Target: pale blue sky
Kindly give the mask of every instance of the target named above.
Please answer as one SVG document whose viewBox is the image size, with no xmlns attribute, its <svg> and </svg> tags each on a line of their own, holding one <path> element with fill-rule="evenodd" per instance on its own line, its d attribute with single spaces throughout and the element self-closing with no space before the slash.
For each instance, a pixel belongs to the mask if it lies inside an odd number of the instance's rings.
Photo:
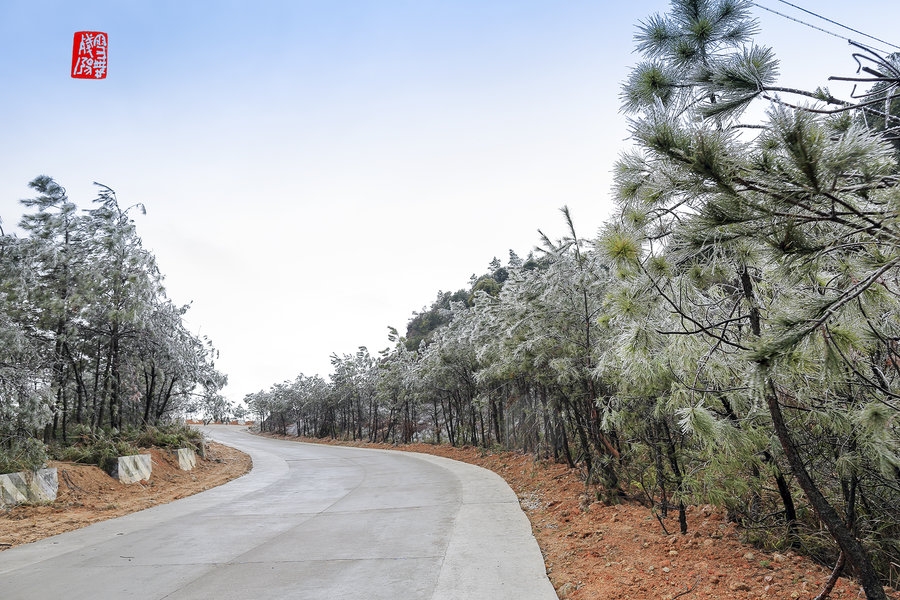
<svg viewBox="0 0 900 600">
<path fill-rule="evenodd" d="M 193 331 L 210 336 L 222 353 L 218 365 L 232 380 L 225 394 L 233 400 L 298 374 L 328 374 L 330 353 L 352 353 L 361 344 L 374 352 L 386 346 L 388 325 L 403 330 L 412 312 L 430 304 L 439 290 L 458 290 L 496 256 L 505 262 L 510 247 L 523 256 L 538 242 L 538 227 L 554 238 L 565 232 L 557 209 L 567 203 L 583 236 L 593 234 L 609 212 L 610 171 L 618 153 L 627 146 L 627 121 L 618 111 L 619 86 L 638 58 L 632 53 L 634 24 L 669 5 L 660 1 L 604 2 L 504 1 L 265 1 L 196 2 L 147 0 L 84 1 L 0 0 L 0 32 L 7 52 L 0 64 L 0 124 L 5 150 L 0 166 L 0 217 L 8 231 L 22 214 L 17 200 L 31 195 L 26 183 L 42 172 L 56 178 L 80 206 L 89 207 L 97 180 L 115 189 L 122 204 L 144 203 L 149 213 L 136 219 L 146 247 L 156 254 L 173 301 L 194 303 L 187 320 Z M 757 9 L 763 31 L 758 40 L 773 46 L 782 63 L 783 81 L 800 87 L 826 83 L 827 75 L 853 73 L 847 43 Z M 892 42 L 900 10 L 893 0 L 864 0 L 856 2 L 799 2 L 828 17 Z M 82 29 L 109 33 L 109 77 L 102 81 L 73 80 L 68 75 L 73 34 Z M 760 0 L 760 4 L 846 34 L 774 0 Z"/>
</svg>

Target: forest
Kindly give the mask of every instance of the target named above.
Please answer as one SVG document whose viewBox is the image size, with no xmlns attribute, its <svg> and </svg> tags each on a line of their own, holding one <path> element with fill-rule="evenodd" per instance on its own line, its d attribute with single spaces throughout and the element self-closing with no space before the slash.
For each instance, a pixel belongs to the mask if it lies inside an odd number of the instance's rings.
<svg viewBox="0 0 900 600">
<path fill-rule="evenodd" d="M 216 352 L 210 341 L 190 333 L 182 320 L 189 307 L 176 305 L 168 298 L 153 254 L 143 247 L 131 214 L 145 210 L 141 204 L 122 209 L 113 190 L 98 183 L 98 195 L 90 209 L 81 210 L 69 199 L 64 188 L 52 178 L 43 174 L 29 183 L 36 196 L 22 201 L 27 211 L 20 221 L 23 237 L 0 232 L 0 473 L 40 467 L 49 456 L 86 441 L 116 442 L 113 438 L 130 429 L 137 435 L 145 428 L 166 425 L 192 407 L 214 409 L 227 403 L 219 392 L 228 379 L 214 368 Z"/>
<path fill-rule="evenodd" d="M 776 85 L 779 64 L 772 50 L 752 43 L 757 29 L 746 2 L 674 0 L 668 13 L 641 22 L 635 42 L 643 58 L 621 89 L 622 110 L 630 116 L 633 147 L 615 164 L 615 213 L 596 236 L 581 236 L 567 207 L 561 212 L 569 234 L 555 241 L 542 234 L 539 246 L 524 259 L 512 251 L 505 266 L 497 258 L 463 290 L 439 293 L 432 306 L 413 314 L 404 336 L 391 329 L 390 347 L 373 355 L 367 348 L 333 357 L 330 378 L 301 375 L 245 398 L 267 429 L 295 435 L 399 443 L 418 441 L 524 451 L 580 469 L 587 487 L 606 501 L 639 500 L 659 519 L 677 515 L 681 534 L 691 531 L 685 507 L 703 502 L 723 507 L 751 541 L 767 548 L 795 548 L 858 578 L 868 598 L 884 598 L 883 584 L 896 585 L 900 553 L 900 266 L 900 54 L 885 55 L 858 43 L 849 48 L 859 66 L 853 98 L 837 99 L 825 88 L 804 90 Z"/>
<path fill-rule="evenodd" d="M 886 598 L 883 585 L 900 586 L 900 85 L 900 56 L 854 43 L 848 50 L 859 66 L 852 96 L 838 99 L 825 87 L 809 90 L 779 85 L 775 51 L 754 44 L 757 24 L 744 0 L 673 0 L 669 12 L 651 16 L 637 26 L 636 47 L 642 58 L 621 88 L 622 110 L 631 118 L 631 145 L 614 166 L 616 212 L 595 235 L 583 235 L 567 207 L 560 210 L 568 234 L 557 240 L 540 233 L 537 247 L 521 256 L 512 251 L 456 292 L 439 292 L 432 305 L 412 314 L 404 333 L 390 328 L 386 350 L 331 355 L 333 372 L 326 378 L 301 374 L 244 398 L 264 429 L 290 435 L 397 443 L 419 441 L 527 452 L 580 470 L 588 489 L 606 502 L 640 501 L 657 520 L 676 517 L 681 534 L 690 532 L 686 507 L 702 503 L 723 507 L 749 540 L 767 548 L 793 548 L 858 579 L 868 599 Z M 143 249 L 129 213 L 103 185 L 92 209 L 79 213 L 56 181 L 43 175 L 30 183 L 36 194 L 19 226 L 29 235 L 0 237 L 0 459 L 42 463 L 47 445 L 87 431 L 161 424 L 190 407 L 222 410 L 225 376 L 215 369 L 215 348 L 183 327 L 185 310 L 167 298 L 152 254 Z"/>
</svg>

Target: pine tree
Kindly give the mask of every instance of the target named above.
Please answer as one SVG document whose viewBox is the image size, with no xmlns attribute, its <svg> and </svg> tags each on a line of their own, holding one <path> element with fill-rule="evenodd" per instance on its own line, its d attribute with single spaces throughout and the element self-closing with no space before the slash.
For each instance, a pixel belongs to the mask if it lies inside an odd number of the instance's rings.
<svg viewBox="0 0 900 600">
<path fill-rule="evenodd" d="M 651 67 L 641 65 L 625 87 L 625 110 L 639 111 L 632 124 L 638 149 L 620 160 L 618 168 L 619 221 L 604 234 L 604 251 L 632 275 L 632 283 L 657 293 L 680 326 L 666 333 L 706 341 L 709 358 L 698 362 L 689 388 L 692 405 L 682 408 L 684 430 L 714 436 L 734 420 L 745 434 L 768 430 L 776 465 L 782 460 L 863 585 L 868 598 L 885 598 L 876 570 L 885 558 L 867 548 L 890 543 L 898 528 L 883 528 L 888 498 L 900 499 L 889 475 L 898 463 L 898 431 L 883 418 L 896 412 L 894 379 L 883 357 L 891 355 L 898 307 L 895 285 L 900 257 L 897 235 L 897 169 L 890 146 L 853 116 L 852 105 L 820 92 L 791 91 L 839 107 L 833 115 L 783 102 L 772 82 L 776 62 L 769 51 L 743 45 L 755 25 L 746 18 L 747 3 L 675 1 L 669 17 L 657 17 L 642 25 L 637 44 L 666 78 L 647 78 Z M 774 102 L 756 137 L 743 134 L 739 111 L 756 98 Z M 749 389 L 756 400 L 749 411 L 742 410 L 730 390 Z M 751 409 L 766 406 L 765 421 Z M 878 501 L 860 504 L 861 496 Z M 665 81 L 654 88 L 643 83 Z M 733 23 L 724 16 L 740 15 Z M 864 433 L 854 426 L 865 422 Z"/>
</svg>

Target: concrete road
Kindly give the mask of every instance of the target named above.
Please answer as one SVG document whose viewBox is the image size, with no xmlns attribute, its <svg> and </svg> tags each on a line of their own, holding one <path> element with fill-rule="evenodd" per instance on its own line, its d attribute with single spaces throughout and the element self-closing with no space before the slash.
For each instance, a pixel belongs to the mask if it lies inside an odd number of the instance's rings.
<svg viewBox="0 0 900 600">
<path fill-rule="evenodd" d="M 450 460 L 418 454 L 301 444 L 252 436 L 244 428 L 219 426 L 205 429 L 210 437 L 251 454 L 255 466 L 250 474 L 207 492 L 0 553 L 0 596 L 5 600 L 48 599 L 237 599 L 470 600 L 479 599 L 552 600 L 557 597 L 545 574 L 542 556 L 513 492 L 500 477 L 486 470 Z"/>
</svg>

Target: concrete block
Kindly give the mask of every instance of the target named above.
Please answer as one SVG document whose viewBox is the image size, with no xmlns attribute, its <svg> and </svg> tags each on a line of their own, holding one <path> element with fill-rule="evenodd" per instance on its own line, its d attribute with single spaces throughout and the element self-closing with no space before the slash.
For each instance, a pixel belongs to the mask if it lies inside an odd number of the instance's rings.
<svg viewBox="0 0 900 600">
<path fill-rule="evenodd" d="M 143 454 L 139 455 L 135 455 L 119 457 L 117 461 L 117 466 L 111 475 L 123 483 L 128 484 L 150 479 L 152 470 L 152 463 L 150 454 Z"/>
<path fill-rule="evenodd" d="M 193 449 L 187 448 L 181 448 L 176 450 L 180 469 L 187 471 L 192 470 L 196 465 L 196 455 Z"/>
<path fill-rule="evenodd" d="M 28 474 L 31 478 L 30 486 L 31 494 L 37 501 L 55 501 L 58 491 L 58 473 L 56 468 L 38 470 L 37 472 Z"/>
<path fill-rule="evenodd" d="M 45 469 L 0 475 L 0 506 L 10 506 L 30 502 L 44 502 L 56 500 L 58 489 L 58 475 L 57 468 Z"/>
<path fill-rule="evenodd" d="M 28 487 L 25 481 L 24 473 L 13 473 L 0 475 L 0 506 L 11 506 L 27 502 L 27 491 Z"/>
</svg>

